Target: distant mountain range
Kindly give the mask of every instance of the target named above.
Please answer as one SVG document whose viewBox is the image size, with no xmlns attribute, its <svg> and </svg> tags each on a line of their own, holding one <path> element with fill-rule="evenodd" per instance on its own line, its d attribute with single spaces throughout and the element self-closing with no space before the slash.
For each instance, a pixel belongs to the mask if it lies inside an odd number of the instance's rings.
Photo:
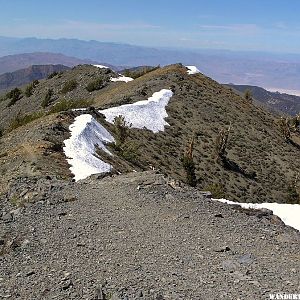
<svg viewBox="0 0 300 300">
<path fill-rule="evenodd" d="M 228 86 L 236 90 L 242 94 L 247 90 L 250 90 L 253 98 L 264 105 L 268 108 L 274 111 L 281 112 L 291 115 L 296 115 L 300 113 L 300 96 L 290 95 L 285 93 L 273 92 L 268 91 L 262 88 L 257 86 L 243 85 L 238 85 L 228 84 Z"/>
<path fill-rule="evenodd" d="M 58 64 L 67 66 L 72 67 L 76 65 L 83 64 L 87 64 L 98 63 L 92 60 L 86 59 L 81 59 L 67 56 L 62 54 L 55 53 L 51 53 L 43 52 L 45 53 L 37 52 L 32 53 L 25 53 L 21 54 L 4 56 L 5 57 L 0 57 L 0 74 L 11 72 L 25 68 L 34 65 L 50 65 L 48 64 L 56 65 Z M 0 41 L 1 44 L 1 38 Z"/>
<path fill-rule="evenodd" d="M 59 72 L 64 71 L 69 69 L 69 67 L 62 65 L 34 65 L 27 68 L 18 70 L 10 73 L 5 73 L 0 75 L 0 91 L 3 91 L 29 83 L 34 80 L 38 80 L 46 78 L 49 75 L 55 72 Z"/>
<path fill-rule="evenodd" d="M 28 52 L 46 52 L 61 53 L 68 56 L 77 57 L 82 59 L 108 63 L 115 66 L 164 65 L 180 62 L 186 65 L 196 65 L 201 71 L 219 82 L 224 83 L 245 84 L 250 85 L 261 86 L 268 89 L 280 89 L 300 91 L 300 55 L 260 53 L 254 52 L 242 52 L 219 50 L 198 50 L 154 48 L 114 43 L 107 43 L 95 41 L 86 41 L 74 39 L 48 39 L 26 38 L 14 38 L 0 37 L 0 56 L 12 54 L 18 54 Z M 69 65 L 64 62 L 55 60 L 55 62 L 33 62 L 30 64 L 40 64 L 51 63 Z M 15 70 L 26 66 L 17 65 Z M 11 70 L 0 70 L 3 73 Z"/>
</svg>

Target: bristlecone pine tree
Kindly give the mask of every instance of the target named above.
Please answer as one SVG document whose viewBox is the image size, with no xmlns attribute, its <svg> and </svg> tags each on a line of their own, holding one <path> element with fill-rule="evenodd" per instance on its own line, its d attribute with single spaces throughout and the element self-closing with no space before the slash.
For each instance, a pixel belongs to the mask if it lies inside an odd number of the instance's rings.
<svg viewBox="0 0 300 300">
<path fill-rule="evenodd" d="M 194 135 L 191 140 L 188 144 L 186 148 L 185 152 L 182 158 L 182 162 L 184 170 L 185 170 L 186 182 L 191 186 L 196 186 L 197 182 L 195 171 L 195 164 L 193 158 L 194 139 Z"/>
<path fill-rule="evenodd" d="M 291 137 L 291 133 L 290 129 L 289 122 L 288 118 L 285 118 L 281 117 L 279 121 L 279 127 L 282 134 L 286 142 L 290 141 Z"/>
<path fill-rule="evenodd" d="M 231 129 L 231 125 L 226 129 L 222 128 L 219 133 L 216 139 L 215 144 L 215 151 L 216 157 L 218 162 L 224 162 L 226 159 L 226 153 L 227 155 L 226 149 L 228 141 L 229 135 Z"/>
<path fill-rule="evenodd" d="M 300 132 L 300 127 L 299 129 L 300 123 L 300 114 L 297 115 L 289 120 L 290 130 L 293 132 Z"/>
<path fill-rule="evenodd" d="M 125 142 L 129 134 L 129 130 L 131 126 L 131 124 L 128 124 L 126 121 L 124 116 L 120 115 L 114 118 L 113 122 L 115 129 L 115 135 L 116 133 L 115 140 L 116 140 L 115 145 L 116 150 L 120 151 L 122 147 L 122 146 Z"/>
<path fill-rule="evenodd" d="M 248 88 L 246 91 L 245 89 L 244 97 L 247 101 L 251 102 L 252 100 L 252 94 L 250 90 Z"/>
<path fill-rule="evenodd" d="M 287 199 L 289 204 L 300 204 L 300 195 L 299 178 L 299 172 L 295 177 L 293 181 L 289 184 L 287 188 L 288 196 L 289 198 Z"/>
</svg>

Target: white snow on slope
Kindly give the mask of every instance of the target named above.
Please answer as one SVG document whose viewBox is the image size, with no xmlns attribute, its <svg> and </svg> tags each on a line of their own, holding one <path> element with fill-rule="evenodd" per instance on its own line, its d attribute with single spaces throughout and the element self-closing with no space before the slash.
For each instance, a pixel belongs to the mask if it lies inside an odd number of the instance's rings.
<svg viewBox="0 0 300 300">
<path fill-rule="evenodd" d="M 97 65 L 92 65 L 98 68 L 102 68 L 101 69 L 103 68 L 108 69 L 109 67 L 103 65 L 99 65 L 95 64 Z"/>
<path fill-rule="evenodd" d="M 95 156 L 95 145 L 96 145 L 107 153 L 112 155 L 106 148 L 105 144 L 109 142 L 113 142 L 114 140 L 113 136 L 89 114 L 84 114 L 75 118 L 75 121 L 69 128 L 71 132 L 71 137 L 64 141 L 65 146 L 63 149 L 65 154 L 68 158 L 67 160 L 71 166 L 70 169 L 75 176 L 76 181 L 83 179 L 93 174 L 109 172 L 112 167 Z"/>
<path fill-rule="evenodd" d="M 255 209 L 260 209 L 264 208 L 267 209 L 272 210 L 274 215 L 278 216 L 285 224 L 294 228 L 300 231 L 300 206 L 299 204 L 295 204 L 263 203 L 239 203 L 231 201 L 224 199 L 211 199 L 213 200 L 229 204 L 235 204 L 239 205 L 243 208 L 250 209 L 248 208 Z"/>
<path fill-rule="evenodd" d="M 111 78 L 111 81 L 114 82 L 122 82 L 122 81 L 127 83 L 128 82 L 133 81 L 133 78 L 124 76 L 122 75 L 118 76 L 120 77 L 115 78 Z"/>
<path fill-rule="evenodd" d="M 134 80 L 132 79 L 134 78 L 124 76 L 120 74 L 119 74 L 120 76 L 116 78 L 111 78 L 111 81 L 114 82 L 126 82 L 126 83 Z M 94 64 L 96 65 L 92 65 L 98 68 L 104 69 L 108 69 L 109 67 L 102 65 Z"/>
<path fill-rule="evenodd" d="M 189 70 L 187 71 L 189 75 L 191 75 L 195 74 L 200 73 L 199 69 L 195 66 L 187 66 L 185 67 Z"/>
<path fill-rule="evenodd" d="M 127 104 L 99 111 L 100 113 L 104 114 L 108 122 L 113 123 L 114 118 L 120 115 L 124 116 L 126 121 L 132 124 L 132 127 L 137 128 L 146 128 L 156 133 L 160 131 L 164 131 L 164 126 L 169 125 L 164 119 L 168 116 L 165 108 L 173 94 L 172 90 L 163 89 L 160 91 L 155 93 L 147 100 L 140 101 L 132 104 Z"/>
</svg>

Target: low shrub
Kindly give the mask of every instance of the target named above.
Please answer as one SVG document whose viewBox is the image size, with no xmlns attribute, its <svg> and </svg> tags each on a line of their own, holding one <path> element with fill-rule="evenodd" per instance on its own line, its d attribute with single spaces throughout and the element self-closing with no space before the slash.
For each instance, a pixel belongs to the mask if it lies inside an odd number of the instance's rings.
<svg viewBox="0 0 300 300">
<path fill-rule="evenodd" d="M 9 101 L 8 106 L 9 107 L 13 105 L 19 100 L 22 98 L 22 91 L 18 88 L 14 88 L 16 89 L 13 89 L 6 94 L 6 99 L 10 99 L 10 103 Z"/>
<path fill-rule="evenodd" d="M 45 108 L 50 104 L 51 98 L 53 94 L 53 90 L 52 89 L 48 89 L 46 94 L 41 104 L 42 107 Z"/>
<path fill-rule="evenodd" d="M 161 67 L 159 66 L 155 67 L 142 67 L 144 68 L 134 70 L 126 69 L 122 72 L 123 75 L 127 77 L 131 77 L 131 78 L 135 79 L 142 76 L 159 68 Z"/>
<path fill-rule="evenodd" d="M 76 89 L 76 88 L 78 84 L 76 80 L 74 78 L 73 80 L 67 81 L 63 86 L 63 87 L 60 92 L 63 94 L 65 94 L 72 91 L 72 90 Z"/>
<path fill-rule="evenodd" d="M 197 180 L 195 172 L 196 169 L 195 164 L 193 159 L 194 141 L 194 136 L 193 136 L 190 142 L 187 143 L 186 149 L 182 158 L 181 159 L 182 165 L 184 169 L 185 173 L 186 181 L 187 184 L 193 187 L 195 187 L 197 183 Z"/>
<path fill-rule="evenodd" d="M 85 108 L 91 106 L 92 102 L 91 100 L 86 100 L 80 99 L 78 100 L 62 100 L 54 104 L 51 108 L 49 112 L 50 114 L 53 113 L 57 113 L 62 111 L 66 111 L 72 109 L 81 108 Z"/>
<path fill-rule="evenodd" d="M 287 188 L 287 203 L 292 204 L 300 204 L 300 195 L 298 190 L 296 186 L 292 184 L 289 184 Z"/>
<path fill-rule="evenodd" d="M 118 116 L 116 116 L 113 121 L 115 134 L 115 141 L 116 139 L 115 145 L 115 149 L 117 150 L 121 150 L 122 146 L 125 142 L 129 135 L 129 131 L 131 126 L 131 124 L 126 121 L 124 116 L 120 115 Z"/>
<path fill-rule="evenodd" d="M 54 72 L 48 75 L 47 78 L 48 79 L 50 79 L 60 74 L 60 72 L 54 71 Z"/>
<path fill-rule="evenodd" d="M 10 124 L 9 129 L 9 131 L 11 131 L 17 128 L 27 124 L 31 122 L 44 116 L 46 114 L 43 112 L 33 112 L 35 113 L 27 114 L 22 116 L 19 114 L 14 118 Z"/>
<path fill-rule="evenodd" d="M 205 187 L 204 190 L 210 191 L 212 195 L 212 197 L 217 199 L 224 198 L 225 196 L 224 185 L 218 183 L 214 183 Z"/>
<path fill-rule="evenodd" d="M 35 88 L 39 83 L 39 81 L 37 80 L 35 80 L 27 86 L 25 90 L 25 96 L 27 97 L 31 97 L 29 96 L 33 95 L 34 90 Z"/>
<path fill-rule="evenodd" d="M 95 80 L 90 82 L 86 87 L 86 89 L 88 92 L 92 92 L 96 90 L 100 90 L 101 89 L 105 86 L 103 80 L 100 78 L 96 79 Z"/>
</svg>

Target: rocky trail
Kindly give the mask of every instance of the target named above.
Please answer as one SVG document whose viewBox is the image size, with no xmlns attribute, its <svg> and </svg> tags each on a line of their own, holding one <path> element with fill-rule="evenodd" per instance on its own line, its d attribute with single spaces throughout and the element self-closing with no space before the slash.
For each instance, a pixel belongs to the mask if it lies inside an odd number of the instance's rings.
<svg viewBox="0 0 300 300">
<path fill-rule="evenodd" d="M 47 190 L 42 188 L 46 183 L 41 183 L 39 202 L 15 210 L 7 204 L 7 200 L 3 199 L 2 216 L 0 222 L 0 299 L 35 299 L 129 299 L 269 299 L 269 294 L 279 292 L 296 293 L 300 291 L 300 236 L 298 231 L 286 226 L 268 211 L 246 211 L 208 199 L 207 195 L 189 187 L 176 184 L 162 175 L 150 171 L 109 177 L 100 180 L 96 175 L 77 183 L 71 182 L 60 184 L 48 178 Z"/>
</svg>

